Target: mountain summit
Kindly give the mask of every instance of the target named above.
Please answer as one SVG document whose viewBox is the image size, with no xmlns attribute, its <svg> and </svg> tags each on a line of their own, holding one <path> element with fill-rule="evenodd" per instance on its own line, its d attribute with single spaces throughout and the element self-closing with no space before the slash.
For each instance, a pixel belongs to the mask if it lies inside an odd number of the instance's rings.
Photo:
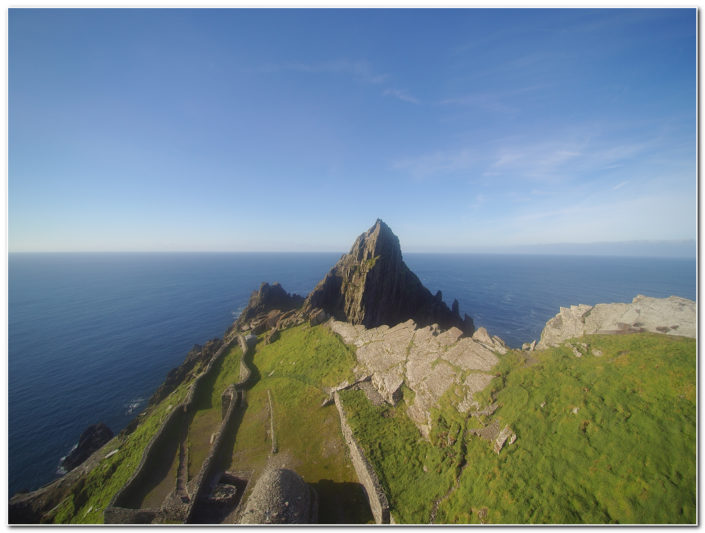
<svg viewBox="0 0 705 533">
<path fill-rule="evenodd" d="M 356 239 L 349 253 L 343 256 L 307 297 L 304 307 L 310 309 L 320 308 L 339 320 L 371 327 L 386 325 L 392 326 L 412 318 L 421 327 L 436 323 L 443 329 L 458 327 L 467 335 L 472 335 L 474 329 L 473 320 L 466 314 L 462 319 L 459 313 L 457 299 L 453 303 L 452 310 L 444 303 L 440 291 L 433 295 L 403 261 L 398 237 L 392 231 L 382 220 L 378 219 L 372 227 Z"/>
</svg>

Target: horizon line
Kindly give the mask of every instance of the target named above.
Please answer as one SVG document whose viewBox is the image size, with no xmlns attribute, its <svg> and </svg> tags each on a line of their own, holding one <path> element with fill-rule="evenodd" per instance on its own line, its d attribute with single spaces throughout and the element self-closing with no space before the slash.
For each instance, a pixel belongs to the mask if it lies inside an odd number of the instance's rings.
<svg viewBox="0 0 705 533">
<path fill-rule="evenodd" d="M 598 255 L 605 255 L 605 248 L 620 246 L 656 247 L 693 246 L 692 255 L 696 256 L 698 239 L 689 239 L 655 240 L 637 240 L 574 242 L 535 243 L 531 244 L 505 244 L 489 245 L 483 244 L 463 246 L 410 246 L 405 253 L 456 254 L 482 254 L 533 253 L 541 255 L 594 255 L 596 249 L 603 246 L 602 251 L 598 251 Z M 267 250 L 247 249 L 172 249 L 168 250 L 120 249 L 76 249 L 54 250 L 11 250 L 7 247 L 5 255 L 16 254 L 55 254 L 104 253 L 108 254 L 125 253 L 259 253 L 347 253 L 348 248 L 344 249 L 271 249 Z M 633 255 L 633 251 L 625 255 Z M 584 251 L 594 253 L 580 253 Z M 561 247 L 567 250 L 560 251 Z"/>
</svg>

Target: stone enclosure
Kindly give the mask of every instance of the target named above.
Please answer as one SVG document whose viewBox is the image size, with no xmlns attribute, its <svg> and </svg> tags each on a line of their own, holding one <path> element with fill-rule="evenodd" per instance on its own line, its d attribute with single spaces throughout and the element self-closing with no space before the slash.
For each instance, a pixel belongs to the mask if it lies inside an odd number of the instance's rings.
<svg viewBox="0 0 705 533">
<path fill-rule="evenodd" d="M 239 335 L 238 340 L 243 348 L 243 355 L 241 362 L 240 381 L 227 387 L 221 397 L 221 424 L 214 436 L 211 447 L 196 478 L 189 480 L 185 466 L 188 462 L 184 444 L 185 432 L 194 410 L 194 400 L 208 378 L 216 371 L 220 360 L 231 346 L 233 339 L 223 345 L 216 353 L 204 371 L 195 379 L 184 402 L 173 409 L 146 447 L 141 461 L 132 477 L 116 494 L 104 512 L 105 523 L 120 523 L 187 522 L 193 518 L 199 504 L 208 503 L 212 492 L 221 485 L 240 486 L 241 492 L 247 480 L 235 479 L 217 470 L 216 460 L 221 450 L 225 436 L 231 428 L 235 414 L 242 401 L 243 390 L 252 373 L 245 361 L 245 356 L 253 345 Z M 171 456 L 172 450 L 177 447 L 179 452 L 176 486 L 159 507 L 144 508 L 141 503 L 150 485 L 149 478 L 155 475 L 154 468 L 164 462 L 162 456 Z M 214 498 L 216 504 L 231 501 L 222 492 Z"/>
</svg>

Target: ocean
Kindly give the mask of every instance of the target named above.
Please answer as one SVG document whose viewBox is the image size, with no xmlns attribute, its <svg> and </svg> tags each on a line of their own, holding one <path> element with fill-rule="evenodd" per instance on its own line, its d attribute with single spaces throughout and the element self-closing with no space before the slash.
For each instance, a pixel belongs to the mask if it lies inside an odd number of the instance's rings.
<svg viewBox="0 0 705 533">
<path fill-rule="evenodd" d="M 9 495 L 21 490 L 32 490 L 56 478 L 59 460 L 69 452 L 86 426 L 103 421 L 116 433 L 144 408 L 149 397 L 171 369 L 181 363 L 192 346 L 222 335 L 263 281 L 279 281 L 287 291 L 306 295 L 340 257 L 341 253 L 136 253 L 90 254 L 10 254 L 8 261 L 8 333 Z M 405 254 L 404 260 L 434 294 L 439 289 L 448 305 L 457 297 L 461 310 L 513 347 L 538 338 L 545 322 L 557 313 L 560 306 L 606 302 L 628 302 L 638 294 L 657 297 L 673 295 L 696 299 L 696 260 L 615 257 L 455 254 Z"/>
</svg>

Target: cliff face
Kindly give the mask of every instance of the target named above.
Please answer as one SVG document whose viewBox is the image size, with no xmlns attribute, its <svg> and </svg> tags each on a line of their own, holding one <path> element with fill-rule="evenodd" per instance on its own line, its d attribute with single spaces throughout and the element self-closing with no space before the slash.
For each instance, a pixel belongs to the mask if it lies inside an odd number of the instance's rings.
<svg viewBox="0 0 705 533">
<path fill-rule="evenodd" d="M 456 300 L 451 311 L 443 301 L 440 290 L 434 297 L 403 261 L 398 238 L 384 222 L 378 219 L 372 227 L 356 239 L 349 253 L 343 256 L 306 299 L 304 309 L 320 308 L 339 320 L 371 327 L 386 325 L 392 326 L 412 318 L 421 327 L 435 323 L 444 329 L 456 326 L 467 335 L 472 335 L 474 328 L 472 320 L 468 315 L 460 316 Z"/>
</svg>

